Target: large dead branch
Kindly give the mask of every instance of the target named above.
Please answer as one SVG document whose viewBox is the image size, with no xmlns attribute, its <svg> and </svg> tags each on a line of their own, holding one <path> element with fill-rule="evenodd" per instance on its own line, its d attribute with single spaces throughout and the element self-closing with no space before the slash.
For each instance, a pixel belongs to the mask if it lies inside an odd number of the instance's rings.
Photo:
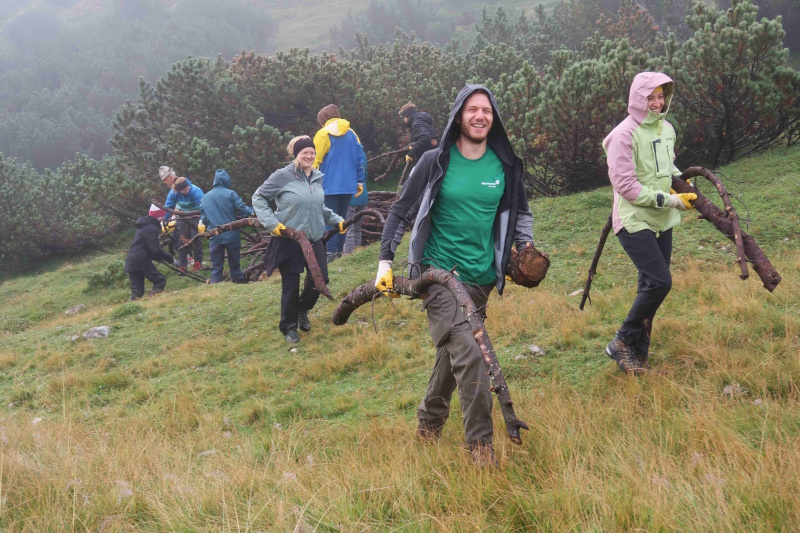
<svg viewBox="0 0 800 533">
<path fill-rule="evenodd" d="M 672 180 L 672 189 L 679 193 L 696 193 L 697 199 L 690 202 L 702 218 L 707 220 L 736 245 L 737 251 L 737 261 L 741 271 L 740 277 L 743 281 L 749 277 L 746 260 L 753 262 L 753 268 L 759 276 L 765 288 L 772 293 L 782 279 L 753 237 L 740 229 L 738 216 L 731 204 L 729 194 L 721 182 L 709 169 L 702 167 L 690 167 L 679 176 L 674 176 Z M 579 309 L 583 310 L 586 301 L 591 302 L 589 292 L 599 259 L 611 228 L 611 215 L 601 234 L 584 289 L 584 293 Z M 726 210 L 721 210 L 686 180 L 700 176 L 704 177 L 714 184 L 723 201 Z"/>
<path fill-rule="evenodd" d="M 210 230 L 197 234 L 180 247 L 181 250 L 188 247 L 195 241 L 200 238 L 210 238 L 218 235 L 222 233 L 248 227 L 262 227 L 257 217 L 240 219 L 224 224 L 218 226 Z"/>
<path fill-rule="evenodd" d="M 508 388 L 494 350 L 480 314 L 464 286 L 451 272 L 438 269 L 429 269 L 418 278 L 413 280 L 401 277 L 394 277 L 393 285 L 395 292 L 413 298 L 420 298 L 432 284 L 442 285 L 452 293 L 462 310 L 472 330 L 472 335 L 479 347 L 492 383 L 492 390 L 496 393 L 510 439 L 517 444 L 522 444 L 520 429 L 529 429 L 528 425 L 516 417 Z M 371 301 L 380 294 L 371 281 L 356 288 L 341 301 L 334 312 L 332 322 L 336 325 L 344 325 L 352 313 L 360 306 Z"/>
<path fill-rule="evenodd" d="M 741 265 L 741 258 L 745 257 L 753 263 L 753 268 L 759 276 L 764 286 L 771 293 L 781 281 L 781 277 L 753 238 L 738 227 L 738 219 L 728 199 L 725 205 L 725 211 L 721 210 L 703 195 L 694 187 L 686 183 L 687 179 L 698 176 L 702 176 L 712 181 L 722 196 L 723 186 L 710 170 L 703 167 L 690 167 L 679 177 L 673 177 L 672 188 L 679 193 L 693 192 L 697 194 L 697 200 L 691 202 L 702 217 L 710 222 L 729 239 L 737 245 L 738 260 Z M 742 270 L 742 279 L 746 278 L 746 269 Z M 723 202 L 727 196 L 727 191 L 723 197 Z M 737 244 L 737 238 L 741 242 Z"/>
</svg>

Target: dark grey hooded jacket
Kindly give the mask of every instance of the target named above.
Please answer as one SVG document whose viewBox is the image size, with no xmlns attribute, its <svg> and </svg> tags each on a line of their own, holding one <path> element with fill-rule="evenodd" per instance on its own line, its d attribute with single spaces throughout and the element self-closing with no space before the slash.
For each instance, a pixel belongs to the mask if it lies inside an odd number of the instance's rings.
<svg viewBox="0 0 800 533">
<path fill-rule="evenodd" d="M 482 91 L 488 95 L 493 109 L 493 123 L 488 138 L 488 145 L 495 153 L 501 162 L 505 173 L 505 188 L 499 204 L 493 227 L 494 237 L 495 269 L 497 277 L 496 287 L 501 294 L 505 283 L 505 273 L 512 244 L 533 243 L 532 227 L 533 217 L 528 205 L 522 179 L 522 161 L 514 153 L 501 119 L 496 101 L 491 91 L 481 85 L 468 85 L 460 91 L 453 106 L 439 147 L 424 153 L 412 171 L 397 201 L 393 204 L 386 221 L 382 235 L 380 260 L 393 260 L 396 249 L 402 237 L 397 230 L 408 212 L 410 218 L 416 217 L 410 240 L 408 263 L 414 265 L 421 261 L 431 229 L 431 210 L 436 199 L 449 164 L 449 151 L 460 136 L 460 126 L 454 122 L 466 100 L 473 92 Z M 420 270 L 411 268 L 410 273 L 417 276 Z"/>
</svg>

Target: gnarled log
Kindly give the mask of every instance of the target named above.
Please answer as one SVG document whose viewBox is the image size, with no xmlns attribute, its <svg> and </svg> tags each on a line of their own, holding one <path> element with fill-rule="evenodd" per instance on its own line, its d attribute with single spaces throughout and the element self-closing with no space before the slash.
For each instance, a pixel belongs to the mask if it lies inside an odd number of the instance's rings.
<svg viewBox="0 0 800 533">
<path fill-rule="evenodd" d="M 737 245 L 738 261 L 742 262 L 745 255 L 753 264 L 753 268 L 759 276 L 764 286 L 771 293 L 781 281 L 781 277 L 753 238 L 739 228 L 738 220 L 727 196 L 727 192 L 723 194 L 724 188 L 711 171 L 703 167 L 690 167 L 679 177 L 673 177 L 672 188 L 679 193 L 697 193 L 697 199 L 691 202 L 702 217 L 710 222 L 729 239 Z M 707 177 L 716 186 L 725 203 L 726 211 L 722 211 L 703 195 L 694 187 L 688 184 L 686 180 L 697 176 Z M 746 266 L 742 271 L 742 279 L 746 278 Z"/>
<path fill-rule="evenodd" d="M 351 226 L 360 219 L 368 215 L 376 218 L 383 224 L 385 220 L 382 214 L 378 211 L 370 209 L 364 209 L 356 214 L 350 219 L 344 221 L 343 226 L 345 230 Z M 330 239 L 340 231 L 336 228 L 334 228 L 325 232 L 322 238 L 323 242 L 327 243 Z"/>
<path fill-rule="evenodd" d="M 478 345 L 485 363 L 488 369 L 487 373 L 490 377 L 493 390 L 496 394 L 500 405 L 509 438 L 516 444 L 522 444 L 520 429 L 529 429 L 528 425 L 516 417 L 508 388 L 491 342 L 480 314 L 464 286 L 450 271 L 432 268 L 422 273 L 420 277 L 413 280 L 401 277 L 393 277 L 394 292 L 414 298 L 420 298 L 430 285 L 437 284 L 444 286 L 453 294 L 462 310 L 472 330 L 473 337 Z M 334 312 L 332 319 L 334 325 L 344 325 L 353 311 L 363 304 L 371 301 L 380 294 L 371 281 L 356 288 L 341 301 Z"/>
</svg>

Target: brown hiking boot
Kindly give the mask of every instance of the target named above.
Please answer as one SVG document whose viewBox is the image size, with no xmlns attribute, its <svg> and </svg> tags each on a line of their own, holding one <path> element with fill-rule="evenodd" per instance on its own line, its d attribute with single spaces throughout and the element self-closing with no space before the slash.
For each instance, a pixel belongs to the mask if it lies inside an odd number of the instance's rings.
<svg viewBox="0 0 800 533">
<path fill-rule="evenodd" d="M 646 370 L 641 361 L 636 356 L 633 348 L 617 337 L 615 337 L 607 346 L 605 350 L 607 355 L 616 361 L 619 368 L 622 372 L 638 375 L 644 373 Z"/>
<path fill-rule="evenodd" d="M 469 447 L 473 462 L 480 468 L 499 468 L 499 462 L 494 454 L 493 445 L 490 443 L 483 443 L 479 442 L 470 444 Z"/>
<path fill-rule="evenodd" d="M 434 442 L 438 441 L 441 437 L 445 421 L 443 420 L 439 421 L 435 421 L 420 419 L 417 430 L 417 437 L 424 441 Z"/>
</svg>

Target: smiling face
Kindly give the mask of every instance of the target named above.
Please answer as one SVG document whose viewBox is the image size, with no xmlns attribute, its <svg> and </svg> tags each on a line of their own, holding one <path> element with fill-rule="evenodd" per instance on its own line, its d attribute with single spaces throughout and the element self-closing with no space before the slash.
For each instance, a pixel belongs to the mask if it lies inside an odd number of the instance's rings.
<svg viewBox="0 0 800 533">
<path fill-rule="evenodd" d="M 652 112 L 657 114 L 661 112 L 665 105 L 665 100 L 663 90 L 660 86 L 647 97 L 647 103 L 648 107 Z"/>
<path fill-rule="evenodd" d="M 485 142 L 491 129 L 493 121 L 493 111 L 489 96 L 482 92 L 475 92 L 467 98 L 463 105 L 460 115 L 456 120 L 456 123 L 460 124 L 462 137 L 474 143 L 481 143 Z"/>
<path fill-rule="evenodd" d="M 314 147 L 307 147 L 299 152 L 296 158 L 297 163 L 298 163 L 303 171 L 306 172 L 312 168 L 315 159 L 316 153 Z"/>
</svg>

